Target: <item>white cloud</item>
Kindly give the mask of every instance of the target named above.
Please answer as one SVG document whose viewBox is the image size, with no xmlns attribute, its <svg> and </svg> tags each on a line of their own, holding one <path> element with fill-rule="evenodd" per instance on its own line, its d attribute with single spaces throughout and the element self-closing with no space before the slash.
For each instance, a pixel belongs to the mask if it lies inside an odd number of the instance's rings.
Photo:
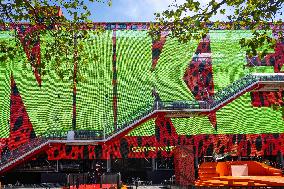
<svg viewBox="0 0 284 189">
<path fill-rule="evenodd" d="M 161 11 L 163 11 L 167 9 L 169 5 L 170 5 L 175 1 L 171 0 L 144 0 L 143 3 L 145 3 L 148 7 L 151 6 L 152 8 L 153 9 L 160 12 Z M 187 1 L 185 0 L 176 0 L 175 3 L 179 5 Z"/>
<path fill-rule="evenodd" d="M 167 9 L 169 5 L 173 3 L 175 1 L 173 0 L 119 0 L 115 1 L 115 0 L 113 2 L 113 8 L 117 10 L 114 10 L 127 17 L 132 21 L 153 21 L 154 19 L 154 13 L 157 12 L 161 12 Z M 187 0 L 176 0 L 177 4 L 181 4 Z"/>
<path fill-rule="evenodd" d="M 180 5 L 188 0 L 112 0 L 112 6 L 110 7 L 104 6 L 97 2 L 97 7 L 93 7 L 95 11 L 94 21 L 121 22 L 140 22 L 155 21 L 154 13 L 158 12 L 162 12 L 168 9 L 168 6 L 174 3 Z M 226 21 L 226 15 L 218 14 L 212 18 L 212 22 L 213 21 L 219 20 Z M 233 9 L 226 6 L 222 6 L 222 8 L 226 8 L 227 14 L 231 14 Z M 199 0 L 202 6 L 206 6 L 210 0 Z M 278 15 L 277 17 L 278 19 L 284 16 Z M 281 11 L 283 12 L 284 7 Z M 218 2 L 221 0 L 217 0 Z"/>
<path fill-rule="evenodd" d="M 117 3 L 119 3 L 119 7 L 120 11 L 119 12 L 125 16 L 126 16 L 128 21 L 153 21 L 155 20 L 154 13 L 160 12 L 160 13 L 164 11 L 165 10 L 169 9 L 169 5 L 175 4 L 180 5 L 186 2 L 186 0 L 117 0 Z M 207 5 L 210 0 L 202 0 L 201 2 L 200 0 L 201 6 L 203 6 Z M 218 15 L 218 17 L 222 17 L 220 18 L 222 19 L 226 18 L 222 15 Z M 115 0 L 113 1 L 115 4 Z"/>
</svg>

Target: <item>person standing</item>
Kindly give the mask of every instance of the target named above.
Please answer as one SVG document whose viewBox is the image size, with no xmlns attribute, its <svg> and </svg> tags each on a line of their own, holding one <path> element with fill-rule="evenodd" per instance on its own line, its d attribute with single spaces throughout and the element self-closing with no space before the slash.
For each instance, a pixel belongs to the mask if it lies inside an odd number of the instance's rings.
<svg viewBox="0 0 284 189">
<path fill-rule="evenodd" d="M 156 89 L 156 87 L 153 87 L 152 91 L 152 95 L 154 98 L 154 107 L 153 105 L 154 109 L 159 109 L 160 106 L 161 108 L 161 100 L 159 94 Z"/>
</svg>

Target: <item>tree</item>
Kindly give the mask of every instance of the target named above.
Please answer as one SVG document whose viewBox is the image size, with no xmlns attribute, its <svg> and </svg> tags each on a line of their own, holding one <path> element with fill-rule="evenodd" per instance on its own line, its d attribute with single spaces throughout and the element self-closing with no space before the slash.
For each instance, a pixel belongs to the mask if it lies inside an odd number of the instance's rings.
<svg viewBox="0 0 284 189">
<path fill-rule="evenodd" d="M 26 63 L 30 63 L 37 78 L 44 76 L 47 72 L 52 71 L 47 69 L 47 64 L 53 64 L 49 66 L 62 80 L 65 79 L 72 81 L 73 93 L 73 119 L 72 126 L 75 131 L 76 128 L 76 86 L 78 82 L 84 80 L 83 71 L 89 62 L 90 57 L 94 62 L 97 58 L 95 54 L 86 56 L 86 52 L 84 49 L 85 41 L 92 42 L 92 35 L 100 34 L 103 28 L 96 28 L 96 30 L 88 30 L 93 27 L 92 22 L 88 19 L 91 14 L 87 4 L 95 1 L 93 0 L 86 1 L 82 0 L 71 0 L 67 1 L 57 0 L 50 1 L 46 0 L 12 0 L 8 1 L 0 1 L 0 25 L 10 30 L 14 30 L 14 36 L 15 40 L 12 44 L 10 40 L 4 40 L 0 41 L 0 47 L 1 51 L 0 56 L 1 63 L 11 60 L 25 51 L 27 58 Z M 39 36 L 41 36 L 41 43 L 47 47 L 43 50 L 37 50 L 37 44 L 39 47 Z M 96 1 L 110 4 L 111 0 L 94 0 Z M 62 14 L 60 7 L 64 8 L 64 17 Z M 40 86 L 41 84 L 40 79 L 37 79 Z M 24 21 L 28 24 L 23 24 Z"/>
<path fill-rule="evenodd" d="M 74 74 L 70 75 L 71 71 L 68 65 L 63 66 L 63 64 L 70 64 L 70 53 L 74 55 L 76 51 L 83 52 L 83 46 L 80 40 L 85 40 L 90 39 L 90 31 L 84 29 L 88 28 L 92 28 L 92 22 L 88 19 L 91 13 L 87 5 L 88 1 L 80 0 L 74 0 L 66 1 L 56 0 L 52 1 L 40 0 L 35 0 L 31 1 L 25 0 L 22 1 L 16 0 L 10 1 L 0 1 L 0 25 L 5 25 L 11 29 L 15 29 L 15 34 L 16 46 L 12 46 L 1 40 L 0 44 L 2 55 L 0 60 L 5 60 L 14 56 L 18 51 L 22 51 L 19 32 L 21 29 L 21 23 L 26 22 L 29 28 L 33 28 L 29 35 L 23 36 L 26 41 L 31 40 L 35 40 L 39 34 L 40 34 L 47 43 L 48 49 L 42 56 L 42 60 L 39 65 L 32 61 L 31 59 L 30 62 L 34 67 L 38 68 L 41 75 L 46 73 L 45 67 L 46 63 L 54 59 L 56 63 L 53 68 L 55 69 L 57 74 L 63 79 L 65 77 L 72 79 Z M 102 30 L 102 28 L 98 28 L 93 32 L 98 35 Z M 96 0 L 94 1 L 102 2 L 106 2 L 110 4 L 110 0 Z M 86 62 L 83 55 L 80 58 L 80 62 Z M 63 17 L 60 7 L 64 7 L 64 16 Z M 81 74 L 78 69 L 78 78 L 82 78 Z M 88 2 L 93 2 L 94 0 L 90 0 Z"/>
<path fill-rule="evenodd" d="M 258 55 L 262 57 L 266 55 L 269 48 L 274 48 L 276 41 L 269 33 L 272 23 L 276 26 L 282 25 L 282 21 L 280 19 L 276 20 L 277 16 L 282 16 L 281 8 L 283 7 L 284 1 L 282 0 L 268 0 L 254 1 L 248 0 L 244 1 L 240 0 L 211 0 L 206 5 L 202 5 L 199 0 L 186 0 L 186 2 L 180 5 L 174 4 L 168 7 L 170 8 L 161 13 L 155 13 L 156 17 L 157 23 L 152 23 L 149 33 L 154 39 L 158 39 L 161 34 L 161 31 L 165 30 L 170 31 L 170 36 L 177 38 L 181 42 L 186 42 L 194 39 L 199 40 L 205 37 L 208 33 L 210 29 L 218 29 L 222 25 L 229 29 L 238 29 L 244 27 L 252 31 L 252 37 L 247 39 L 240 39 L 240 45 L 246 49 L 246 52 L 249 57 Z M 212 22 L 213 18 L 218 14 L 223 15 L 228 22 L 219 22 L 221 21 Z M 280 32 L 278 37 L 283 39 L 283 33 Z"/>
</svg>

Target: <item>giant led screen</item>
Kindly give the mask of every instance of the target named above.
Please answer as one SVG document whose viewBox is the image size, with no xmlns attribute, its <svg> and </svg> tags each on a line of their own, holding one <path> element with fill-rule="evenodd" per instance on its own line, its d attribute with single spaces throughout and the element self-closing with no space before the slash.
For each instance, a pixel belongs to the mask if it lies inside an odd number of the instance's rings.
<svg viewBox="0 0 284 189">
<path fill-rule="evenodd" d="M 269 73 L 280 72 L 282 67 L 279 62 L 276 69 L 277 60 L 268 60 L 268 64 L 255 60 L 255 65 L 249 65 L 245 50 L 239 45 L 239 39 L 250 36 L 250 31 L 244 30 L 215 30 L 210 32 L 206 39 L 200 41 L 194 41 L 186 43 L 180 43 L 175 39 L 165 36 L 159 41 L 154 41 L 147 35 L 147 31 L 138 31 L 128 30 L 118 31 L 106 30 L 103 34 L 92 38 L 84 43 L 84 56 L 96 54 L 98 59 L 89 59 L 87 66 L 83 71 L 85 79 L 77 84 L 76 93 L 76 130 L 103 130 L 110 133 L 117 127 L 123 127 L 153 107 L 155 99 L 153 91 L 158 94 L 161 101 L 187 101 L 202 100 L 207 96 L 223 90 L 231 84 L 252 73 Z M 17 55 L 11 60 L 0 61 L 0 139 L 9 137 L 11 122 L 18 127 L 24 124 L 31 125 L 36 136 L 42 135 L 52 130 L 63 130 L 67 131 L 72 129 L 73 92 L 72 81 L 65 79 L 60 79 L 53 69 L 49 69 L 54 63 L 46 64 L 47 73 L 40 77 L 41 86 L 35 73 L 35 68 L 26 63 L 28 59 L 24 50 L 21 55 Z M 210 116 L 183 118 L 170 118 L 178 134 L 183 135 L 208 134 L 242 134 L 265 133 L 284 133 L 284 125 L 282 107 L 282 92 L 267 91 L 265 92 L 248 92 L 228 104 Z M 155 134 L 155 120 L 151 119 L 129 132 L 130 136 L 150 136 Z M 14 41 L 13 31 L 1 31 L 0 40 L 6 40 L 13 45 Z M 40 45 L 40 53 L 44 53 L 47 48 L 45 36 L 41 36 Z M 283 55 L 283 44 L 279 43 L 276 50 L 271 50 L 270 54 Z M 15 112 L 12 107 L 17 105 L 22 107 L 21 112 Z M 216 131 L 213 127 L 218 126 Z M 23 118 L 18 118 L 19 114 Z"/>
</svg>

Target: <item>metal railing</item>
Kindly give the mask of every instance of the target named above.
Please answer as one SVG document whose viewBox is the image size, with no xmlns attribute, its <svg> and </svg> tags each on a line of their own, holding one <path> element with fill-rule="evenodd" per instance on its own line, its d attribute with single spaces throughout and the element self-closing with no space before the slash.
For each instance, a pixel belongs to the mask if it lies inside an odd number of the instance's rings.
<svg viewBox="0 0 284 189">
<path fill-rule="evenodd" d="M 42 137 L 50 140 L 66 140 L 67 138 L 68 131 L 60 130 L 50 130 L 52 131 L 48 131 L 43 134 Z"/>
<path fill-rule="evenodd" d="M 35 151 L 41 148 L 48 143 L 48 140 L 47 140 L 43 138 L 37 138 L 30 141 L 29 142 L 19 146 L 18 148 L 8 152 L 2 154 L 0 161 L 0 171 L 8 167 L 14 163 L 22 159 L 31 154 Z"/>
<path fill-rule="evenodd" d="M 85 140 L 98 140 L 102 138 L 104 133 L 103 134 L 103 130 L 78 130 L 73 132 L 75 133 L 74 137 L 75 141 L 76 139 Z"/>
<path fill-rule="evenodd" d="M 116 129 L 108 132 L 104 132 L 103 130 L 78 130 L 74 131 L 74 140 L 107 140 L 118 134 L 149 117 L 157 111 L 170 110 L 195 111 L 207 110 L 211 110 L 225 103 L 231 99 L 241 94 L 248 89 L 259 82 L 280 81 L 284 81 L 284 74 L 255 74 L 251 75 L 248 75 L 234 82 L 227 87 L 222 90 L 218 92 L 213 96 L 209 98 L 204 101 L 157 101 L 153 103 L 148 102 L 144 108 L 138 108 L 137 112 L 134 112 L 126 118 L 127 122 L 119 123 Z M 31 141 L 20 146 L 16 149 L 2 154 L 0 161 L 0 171 L 31 154 L 35 151 L 39 149 L 48 144 L 50 140 L 67 140 L 68 131 L 57 130 L 55 131 L 49 131 L 42 136 L 42 137 L 31 140 Z"/>
<path fill-rule="evenodd" d="M 100 140 L 102 139 L 104 134 L 103 131 L 104 130 L 75 130 L 74 133 L 74 140 Z M 49 140 L 66 140 L 68 137 L 68 131 L 60 130 L 52 130 L 54 131 L 49 131 L 45 133 L 42 137 Z"/>
<path fill-rule="evenodd" d="M 229 85 L 225 88 L 219 91 L 212 96 L 208 98 L 203 101 L 165 101 L 159 102 L 159 106 L 158 106 L 157 110 L 181 110 L 185 109 L 187 111 L 191 111 L 210 110 L 215 108 L 225 102 L 241 94 L 245 91 L 259 82 L 272 81 L 283 81 L 284 83 L 284 74 L 254 74 L 252 75 L 247 75 L 244 77 L 236 81 Z"/>
<path fill-rule="evenodd" d="M 135 124 L 151 115 L 154 111 L 173 110 L 190 111 L 194 112 L 205 111 L 211 111 L 234 98 L 235 98 L 245 92 L 256 84 L 263 81 L 284 81 L 284 74 L 251 74 L 241 78 L 241 79 L 237 80 L 222 90 L 217 92 L 211 97 L 203 101 L 195 101 L 197 100 L 189 101 L 180 100 L 178 101 L 163 101 L 155 102 L 150 105 L 146 105 L 149 107 L 143 111 L 138 113 L 138 116 L 134 117 L 131 121 L 125 122 L 118 128 L 109 133 L 106 134 L 106 138 L 107 138 L 122 131 L 126 128 L 130 127 Z"/>
<path fill-rule="evenodd" d="M 113 135 L 126 129 L 131 126 L 136 124 L 137 123 L 138 123 L 143 120 L 147 117 L 151 115 L 151 113 L 152 115 L 155 109 L 152 107 L 147 106 L 148 108 L 149 109 L 144 109 L 144 111 L 139 112 L 137 116 L 133 118 L 126 122 L 119 124 L 117 128 L 112 131 L 108 133 L 106 133 L 105 138 L 111 137 Z"/>
<path fill-rule="evenodd" d="M 158 111 L 162 111 L 179 110 L 189 112 L 211 111 L 220 106 L 221 106 L 245 92 L 256 84 L 260 82 L 273 81 L 284 81 L 284 74 L 251 74 L 245 76 L 229 85 L 203 101 L 192 100 L 192 101 L 179 100 L 175 101 L 161 101 L 147 102 L 145 106 L 137 108 L 137 109 L 124 117 L 123 122 L 118 122 L 117 126 L 107 124 L 107 129 L 103 131 L 104 130 L 78 130 L 74 131 L 75 135 L 74 139 L 83 140 L 105 140 L 121 132 L 145 119 L 150 116 L 154 113 Z M 50 131 L 44 136 L 48 139 L 60 139 L 67 140 L 67 131 L 60 131 Z"/>
<path fill-rule="evenodd" d="M 155 110 L 179 110 L 183 109 L 198 110 L 206 106 L 207 105 L 205 101 L 161 101 Z"/>
</svg>

